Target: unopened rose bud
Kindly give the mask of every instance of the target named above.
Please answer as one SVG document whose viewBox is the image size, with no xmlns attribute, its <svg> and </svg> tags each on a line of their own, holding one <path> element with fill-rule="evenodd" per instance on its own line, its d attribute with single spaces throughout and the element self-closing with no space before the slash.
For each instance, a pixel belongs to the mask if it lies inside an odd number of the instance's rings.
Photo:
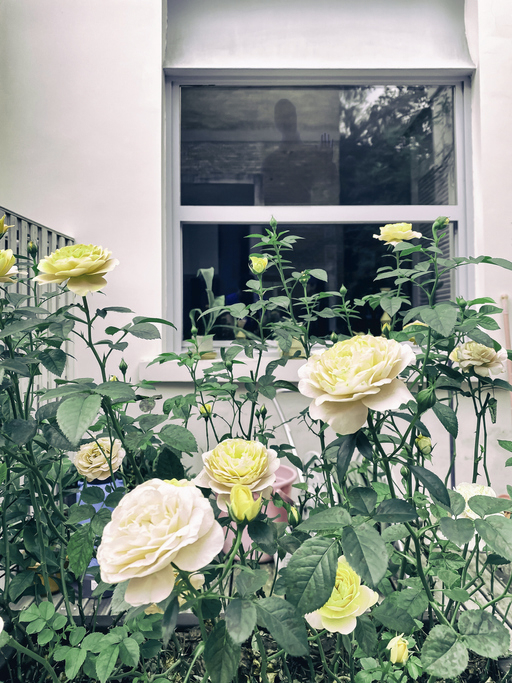
<svg viewBox="0 0 512 683">
<path fill-rule="evenodd" d="M 334 344 L 338 342 L 338 335 L 334 332 L 332 332 L 330 336 L 330 339 Z"/>
<path fill-rule="evenodd" d="M 194 338 L 196 336 L 198 332 L 198 328 L 194 326 L 192 326 L 191 329 L 191 334 Z"/>
<path fill-rule="evenodd" d="M 268 263 L 268 258 L 264 256 L 260 257 L 256 256 L 250 256 L 249 261 L 249 265 L 252 272 L 256 274 L 262 274 L 266 270 Z"/>
<path fill-rule="evenodd" d="M 126 373 L 128 368 L 128 366 L 124 358 L 122 358 L 118 366 L 120 371 L 123 375 L 123 377 Z"/>
<path fill-rule="evenodd" d="M 2 218 L 0 220 L 0 237 L 4 235 L 8 230 L 10 228 L 14 227 L 14 225 L 6 225 L 5 223 L 6 215 L 4 214 Z"/>
<path fill-rule="evenodd" d="M 235 484 L 232 488 L 230 494 L 230 504 L 228 508 L 231 518 L 238 524 L 244 524 L 253 520 L 259 514 L 262 503 L 262 495 L 256 500 L 254 500 L 252 490 L 247 486 L 240 484 Z"/>
<path fill-rule="evenodd" d="M 208 419 L 212 412 L 212 404 L 208 403 L 207 404 L 201 405 L 199 407 L 200 414 L 206 419 Z"/>
<path fill-rule="evenodd" d="M 297 526 L 301 521 L 301 518 L 299 513 L 295 506 L 291 505 L 288 514 L 288 520 L 289 524 L 293 527 Z"/>
<path fill-rule="evenodd" d="M 33 257 L 37 256 L 38 251 L 38 247 L 36 243 L 32 241 L 29 241 L 27 245 L 27 252 L 29 256 Z M 9 227 L 13 227 L 11 226 L 6 226 Z"/>
<path fill-rule="evenodd" d="M 305 270 L 307 271 L 302 271 L 301 275 L 300 273 L 299 281 L 303 284 L 307 284 L 310 279 L 310 275 L 309 271 Z"/>
<path fill-rule="evenodd" d="M 429 455 L 432 450 L 432 443 L 430 438 L 423 435 L 419 435 L 415 440 L 416 445 L 421 454 L 425 455 Z"/>
<path fill-rule="evenodd" d="M 449 218 L 447 217 L 442 216 L 437 218 L 433 224 L 433 230 L 437 230 L 447 226 L 449 223 Z"/>
<path fill-rule="evenodd" d="M 343 285 L 342 285 L 339 291 L 342 297 L 345 297 L 347 293 L 347 288 Z"/>
<path fill-rule="evenodd" d="M 111 375 L 109 379 L 110 382 L 117 382 L 118 380 L 117 376 L 113 375 Z"/>
<path fill-rule="evenodd" d="M 264 419 L 266 416 L 268 411 L 265 405 L 262 405 L 260 409 L 256 413 L 258 417 L 260 417 Z"/>
<path fill-rule="evenodd" d="M 403 664 L 408 661 L 409 656 L 408 641 L 403 637 L 403 633 L 390 640 L 388 644 L 386 649 L 390 650 L 390 659 L 393 664 Z"/>
</svg>

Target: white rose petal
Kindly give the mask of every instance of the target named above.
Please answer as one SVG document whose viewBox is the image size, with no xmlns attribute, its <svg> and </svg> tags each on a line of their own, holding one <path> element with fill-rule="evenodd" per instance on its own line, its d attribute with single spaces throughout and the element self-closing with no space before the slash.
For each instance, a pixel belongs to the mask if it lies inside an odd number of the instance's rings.
<svg viewBox="0 0 512 683">
<path fill-rule="evenodd" d="M 78 471 L 89 482 L 96 480 L 106 480 L 111 476 L 111 472 L 116 472 L 120 467 L 125 456 L 125 452 L 122 446 L 121 441 L 117 439 L 112 442 L 109 437 L 103 437 L 92 442 L 82 445 L 79 451 L 70 457 Z"/>
</svg>

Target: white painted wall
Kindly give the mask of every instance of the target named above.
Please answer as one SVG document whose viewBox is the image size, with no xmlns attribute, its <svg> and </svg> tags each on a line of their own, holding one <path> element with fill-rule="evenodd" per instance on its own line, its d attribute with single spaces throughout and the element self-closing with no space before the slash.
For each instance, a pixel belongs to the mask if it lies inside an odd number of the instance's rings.
<svg viewBox="0 0 512 683">
<path fill-rule="evenodd" d="M 121 264 L 109 275 L 105 295 L 93 295 L 91 306 L 124 305 L 143 315 L 162 316 L 162 180 L 162 0 L 1 0 L 0 11 L 0 205 L 72 237 L 78 242 L 99 244 L 110 249 Z M 159 350 L 159 343 L 137 341 L 129 357 L 133 361 Z M 92 369 L 85 364 L 81 373 L 92 373 Z"/>
</svg>

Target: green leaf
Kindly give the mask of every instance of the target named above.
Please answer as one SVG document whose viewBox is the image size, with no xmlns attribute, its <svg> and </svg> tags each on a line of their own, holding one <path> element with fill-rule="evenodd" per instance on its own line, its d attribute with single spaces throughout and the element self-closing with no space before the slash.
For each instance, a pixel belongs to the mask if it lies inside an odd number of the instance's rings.
<svg viewBox="0 0 512 683">
<path fill-rule="evenodd" d="M 450 504 L 450 508 L 454 516 L 458 516 L 465 510 L 466 504 L 464 497 L 459 493 L 453 490 L 449 490 Z"/>
<path fill-rule="evenodd" d="M 92 652 L 97 653 L 101 651 L 104 640 L 104 634 L 100 633 L 91 633 L 84 637 L 82 644 L 82 648 L 88 651 Z"/>
<path fill-rule="evenodd" d="M 119 645 L 119 655 L 123 663 L 126 666 L 133 668 L 137 666 L 140 656 L 140 652 L 139 643 L 132 637 L 127 637 Z"/>
<path fill-rule="evenodd" d="M 237 590 L 242 597 L 250 596 L 265 585 L 269 577 L 268 573 L 265 570 L 259 569 L 254 570 L 240 571 L 235 580 Z"/>
<path fill-rule="evenodd" d="M 76 646 L 82 641 L 86 634 L 86 630 L 84 626 L 80 626 L 75 628 L 70 632 L 69 637 L 69 641 L 72 646 Z"/>
<path fill-rule="evenodd" d="M 7 467 L 6 463 L 0 463 L 0 485 L 6 480 L 7 474 Z"/>
<path fill-rule="evenodd" d="M 77 446 L 71 443 L 54 425 L 48 424 L 42 424 L 42 433 L 48 444 L 59 450 L 66 451 L 77 451 Z"/>
<path fill-rule="evenodd" d="M 351 505 L 356 511 L 357 513 L 365 516 L 370 515 L 374 510 L 377 499 L 377 494 L 373 489 L 365 487 L 354 487 L 349 490 L 348 495 L 349 501 Z"/>
<path fill-rule="evenodd" d="M 97 536 L 101 536 L 106 525 L 110 522 L 112 515 L 111 511 L 104 507 L 98 510 L 91 520 L 91 528 L 93 533 Z"/>
<path fill-rule="evenodd" d="M 78 579 L 85 572 L 93 555 L 93 543 L 90 525 L 86 524 L 75 531 L 71 536 L 68 543 L 67 550 L 69 561 L 69 566 Z"/>
<path fill-rule="evenodd" d="M 262 551 L 269 555 L 273 555 L 277 550 L 277 529 L 274 523 L 267 521 L 263 521 L 256 519 L 249 523 L 247 528 L 250 538 L 260 547 Z"/>
<path fill-rule="evenodd" d="M 167 447 L 164 447 L 159 454 L 155 469 L 155 473 L 158 478 L 166 480 L 177 479 L 179 480 L 185 478 L 185 471 L 182 463 L 179 457 Z"/>
<path fill-rule="evenodd" d="M 337 456 L 337 469 L 336 469 L 339 485 L 341 486 L 345 483 L 345 479 L 356 445 L 357 433 L 344 436 L 336 440 L 333 445 L 339 445 Z"/>
<path fill-rule="evenodd" d="M 34 571 L 29 570 L 25 570 L 13 576 L 9 584 L 9 598 L 11 602 L 16 602 L 21 595 L 30 587 L 32 586 L 36 575 Z M 23 616 L 27 616 L 28 612 L 25 612 Z"/>
<path fill-rule="evenodd" d="M 67 355 L 62 349 L 51 349 L 51 348 L 41 352 L 37 355 L 39 360 L 48 371 L 60 377 L 61 377 L 66 365 Z"/>
<path fill-rule="evenodd" d="M 127 332 L 138 338 L 150 340 L 155 339 L 160 339 L 160 333 L 157 327 L 151 323 L 138 323 L 127 329 Z"/>
<path fill-rule="evenodd" d="M 457 321 L 457 307 L 444 303 L 435 305 L 433 308 L 426 308 L 421 311 L 421 317 L 424 323 L 428 325 L 435 331 L 445 337 L 447 337 L 452 333 Z"/>
<path fill-rule="evenodd" d="M 81 494 L 81 502 L 91 505 L 102 503 L 104 499 L 104 493 L 103 489 L 99 486 L 91 485 L 87 485 L 82 489 Z"/>
<path fill-rule="evenodd" d="M 387 543 L 393 543 L 409 536 L 409 532 L 407 528 L 404 524 L 393 524 L 382 529 L 381 536 L 383 540 Z"/>
<path fill-rule="evenodd" d="M 46 628 L 38 634 L 37 641 L 39 646 L 43 646 L 49 643 L 53 639 L 55 632 L 50 628 Z"/>
<path fill-rule="evenodd" d="M 480 519 L 475 520 L 475 525 L 477 532 L 487 544 L 497 553 L 508 560 L 512 562 L 512 519 L 501 516 L 492 516 L 488 517 L 484 520 Z"/>
<path fill-rule="evenodd" d="M 468 503 L 471 510 L 481 517 L 488 515 L 496 514 L 504 511 L 512 509 L 512 500 L 497 498 L 481 495 L 476 495 L 469 498 Z"/>
<path fill-rule="evenodd" d="M 297 530 L 305 532 L 310 531 L 333 531 L 338 532 L 344 527 L 351 524 L 351 517 L 347 510 L 341 507 L 333 507 L 312 515 L 306 520 L 297 526 Z"/>
<path fill-rule="evenodd" d="M 226 611 L 226 621 L 227 629 L 234 642 L 240 644 L 252 635 L 256 621 L 257 614 L 255 605 L 250 600 L 242 599 L 234 599 L 229 602 Z"/>
<path fill-rule="evenodd" d="M 510 452 L 512 452 L 512 441 L 504 440 L 498 440 L 499 445 L 506 450 Z"/>
<path fill-rule="evenodd" d="M 471 650 L 484 657 L 494 659 L 508 652 L 510 644 L 510 633 L 503 623 L 490 613 L 482 610 L 470 610 L 461 613 L 458 623 L 459 632 L 463 635 L 462 642 Z"/>
<path fill-rule="evenodd" d="M 357 617 L 357 622 L 354 634 L 356 642 L 366 655 L 370 656 L 375 653 L 378 642 L 378 638 L 376 628 L 373 622 L 368 616 L 365 615 Z"/>
<path fill-rule="evenodd" d="M 0 332 L 0 339 L 33 329 L 34 330 L 40 325 L 41 321 L 37 320 L 29 319 L 31 320 L 19 320 L 9 325 L 6 325 Z"/>
<path fill-rule="evenodd" d="M 357 527 L 344 527 L 342 537 L 342 547 L 346 558 L 351 566 L 362 579 L 371 586 L 376 586 L 385 575 L 388 563 L 388 556 L 385 544 L 378 532 L 371 526 L 367 524 L 362 524 Z"/>
<path fill-rule="evenodd" d="M 101 397 L 98 395 L 92 395 L 78 394 L 64 400 L 60 405 L 57 411 L 57 420 L 60 428 L 66 437 L 73 443 L 77 445 L 87 429 L 92 425 L 95 420 L 101 405 Z"/>
<path fill-rule="evenodd" d="M 465 670 L 468 664 L 468 652 L 466 648 L 458 639 L 458 635 L 452 628 L 442 625 L 437 625 L 430 632 L 423 646 L 421 654 L 421 663 L 427 673 L 442 678 L 453 678 L 457 676 Z"/>
<path fill-rule="evenodd" d="M 40 615 L 38 607 L 35 603 L 31 603 L 29 607 L 23 610 L 19 614 L 19 622 L 30 622 L 40 618 Z M 35 574 L 32 575 L 35 576 Z"/>
<path fill-rule="evenodd" d="M 175 629 L 177 624 L 179 611 L 179 602 L 177 597 L 171 595 L 171 600 L 165 609 L 162 621 L 162 641 L 166 647 Z"/>
<path fill-rule="evenodd" d="M 415 508 L 411 504 L 404 500 L 396 499 L 385 499 L 378 506 L 373 517 L 374 521 L 382 522 L 391 524 L 400 522 L 411 521 L 417 518 L 417 514 Z"/>
<path fill-rule="evenodd" d="M 465 518 L 453 519 L 450 517 L 443 517 L 440 521 L 440 528 L 445 537 L 457 545 L 461 547 L 470 541 L 474 537 L 475 531 L 474 522 L 470 519 Z"/>
<path fill-rule="evenodd" d="M 80 648 L 73 648 L 67 652 L 65 659 L 65 672 L 67 677 L 71 680 L 77 676 L 81 667 L 86 659 L 87 653 L 86 651 Z"/>
<path fill-rule="evenodd" d="M 315 278 L 324 282 L 328 282 L 328 276 L 326 271 L 322 269 L 312 269 L 308 271 L 311 276 Z"/>
<path fill-rule="evenodd" d="M 94 390 L 97 393 L 103 396 L 107 396 L 114 403 L 136 401 L 136 395 L 132 387 L 126 383 L 118 381 L 112 381 L 110 382 L 105 382 L 97 386 Z"/>
<path fill-rule="evenodd" d="M 193 434 L 188 429 L 176 424 L 171 424 L 164 427 L 159 433 L 161 440 L 173 449 L 178 451 L 185 452 L 189 454 L 197 452 L 198 448 L 196 440 Z"/>
<path fill-rule="evenodd" d="M 37 618 L 29 623 L 26 628 L 26 632 L 32 635 L 41 632 L 46 626 L 46 621 L 41 618 Z"/>
<path fill-rule="evenodd" d="M 101 650 L 96 661 L 96 673 L 101 683 L 105 683 L 113 671 L 115 667 L 119 654 L 120 647 L 119 644 L 112 644 Z"/>
<path fill-rule="evenodd" d="M 6 434 L 17 444 L 21 446 L 33 439 L 37 432 L 38 423 L 32 419 L 26 420 L 18 419 L 14 419 L 5 423 L 3 428 Z"/>
<path fill-rule="evenodd" d="M 381 298 L 380 303 L 381 308 L 392 317 L 399 311 L 402 305 L 403 301 L 402 297 L 390 297 L 386 296 Z"/>
<path fill-rule="evenodd" d="M 39 611 L 41 616 L 45 621 L 49 621 L 53 617 L 55 613 L 55 608 L 53 603 L 47 602 L 42 602 L 39 606 Z"/>
<path fill-rule="evenodd" d="M 166 415 L 150 414 L 139 416 L 139 420 L 138 420 L 140 428 L 144 431 L 148 431 L 153 429 L 157 426 L 168 419 Z"/>
<path fill-rule="evenodd" d="M 285 600 L 278 597 L 274 596 L 260 600 L 256 603 L 257 615 L 257 620 L 260 625 L 267 628 L 279 646 L 292 656 L 306 656 L 309 651 L 306 628 L 303 617 L 299 614 L 295 607 Z"/>
<path fill-rule="evenodd" d="M 26 363 L 20 360 L 16 359 L 5 359 L 0 364 L 0 369 L 2 369 L 9 372 L 13 372 L 20 375 L 24 377 L 30 377 L 30 372 Z"/>
<path fill-rule="evenodd" d="M 230 683 L 233 679 L 238 669 L 240 657 L 240 647 L 234 643 L 227 630 L 225 620 L 220 620 L 215 626 L 208 637 L 205 645 L 204 656 L 205 665 L 212 683 Z"/>
<path fill-rule="evenodd" d="M 432 472 L 420 466 L 409 465 L 409 468 L 415 476 L 439 502 L 440 502 L 450 508 L 450 498 L 446 487 L 440 478 Z"/>
<path fill-rule="evenodd" d="M 449 406 L 439 402 L 438 402 L 433 405 L 432 410 L 446 430 L 455 438 L 457 438 L 458 432 L 458 422 L 456 414 Z"/>
<path fill-rule="evenodd" d="M 310 613 L 323 606 L 329 599 L 334 588 L 339 552 L 338 541 L 319 536 L 306 540 L 292 556 L 287 567 L 280 573 L 287 587 L 286 594 L 288 601 L 295 606 L 303 614 Z"/>
<path fill-rule="evenodd" d="M 455 587 L 450 589 L 444 589 L 443 591 L 446 596 L 450 599 L 454 601 L 463 603 L 470 599 L 469 593 L 464 589 L 459 588 Z"/>
<path fill-rule="evenodd" d="M 399 593 L 395 592 L 386 597 L 381 603 L 373 607 L 372 612 L 372 616 L 379 622 L 389 629 L 404 633 L 412 633 L 415 628 L 415 623 L 413 618 L 408 612 L 406 607 L 402 606 L 398 603 Z"/>
</svg>

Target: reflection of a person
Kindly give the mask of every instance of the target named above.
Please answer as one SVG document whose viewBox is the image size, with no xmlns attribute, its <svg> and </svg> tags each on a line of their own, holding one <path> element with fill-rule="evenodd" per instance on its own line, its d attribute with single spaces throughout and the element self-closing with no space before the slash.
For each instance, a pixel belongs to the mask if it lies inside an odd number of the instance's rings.
<svg viewBox="0 0 512 683">
<path fill-rule="evenodd" d="M 297 110 L 289 99 L 281 99 L 276 104 L 274 110 L 275 125 L 282 137 L 278 149 L 267 156 L 263 163 L 262 171 L 263 181 L 263 196 L 265 205 L 275 205 L 334 204 L 338 203 L 338 181 L 336 167 L 332 160 L 332 142 L 327 134 L 322 135 L 320 149 L 309 147 L 302 142 L 297 126 Z"/>
</svg>

